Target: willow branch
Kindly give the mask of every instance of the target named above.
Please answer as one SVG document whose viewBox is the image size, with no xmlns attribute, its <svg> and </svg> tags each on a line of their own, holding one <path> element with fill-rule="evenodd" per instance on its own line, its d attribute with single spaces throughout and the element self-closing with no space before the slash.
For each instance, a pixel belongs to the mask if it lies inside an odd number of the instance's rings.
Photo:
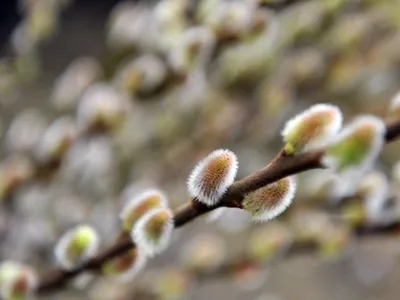
<svg viewBox="0 0 400 300">
<path fill-rule="evenodd" d="M 179 207 L 174 212 L 174 223 L 176 228 L 183 226 L 188 223 L 201 216 L 220 207 L 240 207 L 245 194 L 264 186 L 291 175 L 297 174 L 312 169 L 324 168 L 321 162 L 321 158 L 325 155 L 325 150 L 319 150 L 294 156 L 286 156 L 282 150 L 273 161 L 264 168 L 255 173 L 233 183 L 217 205 L 209 207 L 193 199 Z M 68 271 L 60 269 L 51 272 L 43 277 L 40 282 L 38 289 L 39 294 L 47 293 L 55 290 L 63 286 L 76 276 L 87 271 L 97 271 L 107 261 L 121 254 L 135 246 L 135 244 L 126 236 L 120 239 L 113 245 L 79 267 Z M 391 142 L 400 136 L 400 120 L 385 123 L 387 128 L 385 137 L 387 142 Z"/>
<path fill-rule="evenodd" d="M 317 241 L 299 241 L 292 244 L 292 245 L 279 254 L 279 252 L 264 263 L 260 262 L 259 260 L 255 260 L 251 257 L 245 254 L 232 260 L 227 261 L 214 270 L 206 272 L 205 271 L 189 270 L 190 277 L 199 282 L 212 280 L 214 279 L 228 277 L 237 270 L 242 268 L 249 267 L 259 268 L 272 263 L 281 261 L 281 260 L 296 256 L 308 254 L 314 254 L 319 248 Z M 391 236 L 399 233 L 399 223 L 397 222 L 384 226 L 375 226 L 371 228 L 363 227 L 354 228 L 354 236 L 360 239 L 377 235 L 382 236 L 382 235 Z"/>
</svg>

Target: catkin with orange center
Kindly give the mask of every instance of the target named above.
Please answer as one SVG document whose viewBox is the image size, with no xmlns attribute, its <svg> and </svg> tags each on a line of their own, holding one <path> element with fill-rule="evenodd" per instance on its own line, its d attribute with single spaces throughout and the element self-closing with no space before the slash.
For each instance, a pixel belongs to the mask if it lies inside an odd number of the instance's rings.
<svg viewBox="0 0 400 300">
<path fill-rule="evenodd" d="M 224 155 L 213 159 L 207 166 L 204 171 L 204 175 L 203 179 L 204 183 L 203 185 L 204 193 L 208 195 L 212 195 L 226 177 L 230 169 L 233 164 L 233 159 L 230 155 L 224 154 Z"/>
<path fill-rule="evenodd" d="M 322 134 L 325 129 L 326 125 L 332 123 L 336 116 L 335 111 L 325 111 L 318 114 L 311 115 L 306 118 L 299 126 L 296 132 L 300 133 L 301 136 L 298 142 L 298 145 L 293 145 L 296 147 L 302 147 L 309 141 L 318 136 Z"/>
<path fill-rule="evenodd" d="M 140 217 L 141 217 L 146 213 L 155 208 L 161 207 L 162 205 L 162 200 L 160 196 L 155 194 L 148 197 L 141 203 L 130 212 L 125 221 L 125 229 L 130 230 L 132 225 L 136 223 Z"/>
</svg>

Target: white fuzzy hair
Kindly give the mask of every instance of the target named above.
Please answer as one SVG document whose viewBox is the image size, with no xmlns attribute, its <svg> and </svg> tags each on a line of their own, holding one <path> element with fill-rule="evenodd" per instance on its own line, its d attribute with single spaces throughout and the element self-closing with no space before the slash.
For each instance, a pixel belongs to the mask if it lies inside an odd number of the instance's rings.
<svg viewBox="0 0 400 300">
<path fill-rule="evenodd" d="M 172 211 L 168 209 L 161 208 L 152 210 L 139 219 L 137 223 L 134 227 L 131 232 L 131 237 L 138 247 L 142 251 L 147 255 L 151 257 L 162 252 L 169 246 L 171 239 L 174 227 L 173 219 L 173 215 Z M 161 236 L 155 242 L 148 237 L 148 233 L 146 231 L 146 227 L 149 221 L 150 221 L 160 213 L 168 211 L 169 219 L 164 224 Z"/>
<path fill-rule="evenodd" d="M 375 116 L 371 115 L 363 115 L 356 118 L 342 130 L 336 138 L 330 145 L 334 145 L 346 139 L 350 136 L 356 131 L 360 129 L 366 125 L 372 125 L 376 128 L 376 133 L 373 138 L 371 146 L 368 153 L 360 165 L 353 168 L 360 170 L 361 172 L 365 172 L 369 170 L 376 160 L 385 143 L 385 138 L 386 128 L 384 122 L 379 118 Z M 331 155 L 327 154 L 322 158 L 322 162 L 325 166 L 334 170 L 338 169 L 338 162 L 336 158 Z"/>
<path fill-rule="evenodd" d="M 168 206 L 168 199 L 164 193 L 160 190 L 152 188 L 153 189 L 149 189 L 145 190 L 129 200 L 127 202 L 123 207 L 123 208 L 119 216 L 120 220 L 124 222 L 124 221 L 129 215 L 129 214 L 139 206 L 149 199 L 150 197 L 154 196 L 158 196 L 160 200 L 160 207 L 158 208 L 167 208 Z"/>
<path fill-rule="evenodd" d="M 54 250 L 55 257 L 58 264 L 63 268 L 67 270 L 73 269 L 82 262 L 94 256 L 98 252 L 100 245 L 100 239 L 97 233 L 91 226 L 87 225 L 79 225 L 64 233 L 57 243 Z M 86 227 L 92 229 L 94 234 L 94 239 L 86 249 L 80 258 L 78 262 L 72 261 L 67 257 L 67 252 L 68 248 L 76 233 L 81 227 Z"/>
<path fill-rule="evenodd" d="M 264 222 L 275 218 L 285 211 L 290 205 L 295 195 L 297 185 L 296 180 L 294 176 L 289 176 L 280 180 L 288 180 L 288 186 L 281 198 L 275 205 L 271 206 L 264 206 L 261 202 L 259 198 L 259 194 L 263 188 L 272 188 L 268 185 L 246 195 L 243 202 L 244 207 L 248 209 L 253 215 L 253 221 L 258 222 Z M 272 185 L 276 183 L 272 183 Z"/>
<path fill-rule="evenodd" d="M 304 120 L 316 114 L 325 113 L 330 111 L 334 113 L 335 117 L 329 124 L 325 125 L 321 134 L 315 137 L 311 140 L 307 142 L 302 151 L 306 151 L 313 150 L 326 146 L 336 135 L 338 133 L 342 126 L 343 119 L 341 111 L 338 107 L 330 104 L 316 104 L 286 122 L 281 134 L 285 142 L 287 142 L 287 139 L 291 132 L 297 128 Z"/>
<path fill-rule="evenodd" d="M 190 196 L 205 204 L 209 206 L 215 205 L 222 197 L 229 187 L 234 181 L 237 173 L 238 167 L 238 161 L 236 155 L 232 151 L 224 149 L 219 149 L 214 151 L 210 154 L 204 159 L 199 162 L 192 171 L 190 175 L 187 183 L 188 189 Z M 222 181 L 217 184 L 211 194 L 207 193 L 205 190 L 204 174 L 209 164 L 216 159 L 228 155 L 232 159 L 232 163 L 227 171 L 225 176 Z"/>
</svg>

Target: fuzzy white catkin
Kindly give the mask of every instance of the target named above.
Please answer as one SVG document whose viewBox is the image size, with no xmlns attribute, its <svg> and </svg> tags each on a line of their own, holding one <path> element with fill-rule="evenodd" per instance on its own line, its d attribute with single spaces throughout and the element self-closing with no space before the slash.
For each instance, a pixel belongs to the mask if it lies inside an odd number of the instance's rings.
<svg viewBox="0 0 400 300">
<path fill-rule="evenodd" d="M 385 143 L 385 138 L 386 128 L 384 122 L 378 117 L 371 115 L 363 115 L 356 118 L 340 132 L 328 147 L 328 152 L 322 159 L 322 163 L 327 167 L 334 170 L 338 170 L 339 158 L 329 153 L 329 148 L 350 138 L 355 132 L 363 130 L 367 126 L 372 126 L 375 131 L 369 140 L 371 143 L 364 156 L 361 162 L 357 165 L 346 166 L 346 172 L 361 173 L 368 171 L 375 162 Z"/>
<path fill-rule="evenodd" d="M 101 67 L 98 61 L 90 57 L 79 57 L 72 62 L 60 76 L 56 79 L 51 97 L 54 106 L 60 110 L 72 109 L 76 105 L 84 91 L 97 79 L 101 78 L 102 72 Z"/>
<path fill-rule="evenodd" d="M 30 299 L 38 285 L 38 277 L 36 271 L 30 267 L 26 266 L 19 263 L 11 261 L 6 261 L 1 264 L 0 269 L 0 298 L 5 300 L 24 299 Z M 21 288 L 20 284 L 21 279 L 24 283 Z"/>
<path fill-rule="evenodd" d="M 196 165 L 189 177 L 187 185 L 190 196 L 209 206 L 215 205 L 221 198 L 235 179 L 238 167 L 238 161 L 236 155 L 229 150 L 218 149 L 214 151 Z"/>
<path fill-rule="evenodd" d="M 165 194 L 161 191 L 157 189 L 149 189 L 140 193 L 136 196 L 131 198 L 124 206 L 119 216 L 120 220 L 125 223 L 132 213 L 147 202 L 153 198 L 155 198 L 159 201 L 159 205 L 157 208 L 168 208 L 168 200 Z M 149 209 L 143 212 L 144 215 L 149 210 L 154 210 L 154 207 L 148 207 Z"/>
<path fill-rule="evenodd" d="M 192 69 L 201 68 L 207 63 L 210 58 L 215 45 L 215 37 L 209 28 L 198 26 L 186 30 L 179 39 L 177 43 L 171 48 L 168 57 L 169 64 L 173 70 L 179 74 L 187 74 Z"/>
<path fill-rule="evenodd" d="M 120 121 L 126 114 L 130 110 L 131 106 L 130 102 L 126 95 L 122 93 L 112 86 L 105 83 L 97 83 L 90 86 L 83 94 L 77 110 L 77 122 L 80 129 L 86 129 L 91 126 L 100 118 L 102 122 L 106 123 L 107 126 L 111 126 Z"/>
<path fill-rule="evenodd" d="M 149 256 L 151 257 L 164 251 L 169 245 L 171 240 L 174 227 L 172 210 L 166 209 L 161 209 L 155 209 L 149 212 L 140 218 L 132 230 L 131 235 L 132 240 L 137 244 L 138 248 L 145 252 Z M 151 238 L 147 228 L 150 222 L 154 221 L 159 215 L 166 213 L 168 216 L 167 220 L 163 220 L 163 226 L 161 234 L 155 239 Z"/>
<path fill-rule="evenodd" d="M 69 143 L 76 135 L 76 127 L 73 119 L 69 117 L 62 117 L 53 122 L 42 135 L 36 148 L 34 154 L 39 161 L 43 162 L 47 160 L 51 160 L 60 148 L 65 147 L 63 144 Z"/>
<path fill-rule="evenodd" d="M 304 130 L 298 133 L 295 139 L 302 143 L 301 149 L 295 149 L 299 151 L 307 151 L 320 148 L 326 146 L 334 138 L 341 128 L 343 119 L 340 109 L 336 106 L 329 104 L 316 104 L 286 122 L 281 134 L 286 143 L 293 143 L 290 139 L 292 134 L 299 129 L 299 127 L 307 124 L 311 118 L 321 118 L 319 128 L 304 128 Z M 332 118 L 329 120 L 326 119 L 326 114 L 331 114 Z M 312 122 L 309 126 L 315 126 Z"/>
<path fill-rule="evenodd" d="M 140 82 L 136 88 L 138 92 L 148 92 L 153 90 L 160 86 L 165 80 L 167 75 L 167 71 L 166 67 L 159 57 L 149 54 L 145 54 L 129 62 L 122 65 L 117 73 L 115 80 L 117 86 L 124 88 L 126 88 L 125 83 L 124 83 L 128 78 L 134 74 L 138 74 L 140 77 Z"/>
<path fill-rule="evenodd" d="M 21 264 L 15 261 L 9 260 L 5 260 L 7 261 L 2 261 L 0 265 L 0 286 L 8 279 L 6 278 L 12 277 L 16 274 L 18 273 L 22 266 Z"/>
<path fill-rule="evenodd" d="M 281 179 L 274 183 L 268 185 L 248 194 L 244 196 L 243 205 L 244 209 L 250 211 L 253 215 L 253 221 L 262 222 L 270 220 L 276 217 L 285 211 L 291 204 L 296 191 L 296 179 L 292 176 Z"/>
<path fill-rule="evenodd" d="M 57 261 L 60 266 L 65 269 L 69 270 L 75 267 L 84 261 L 92 257 L 96 254 L 99 249 L 100 245 L 100 239 L 96 232 L 90 226 L 86 225 L 79 225 L 63 234 L 56 245 L 54 250 L 54 254 Z M 93 231 L 93 239 L 87 246 L 84 252 L 77 262 L 72 260 L 68 257 L 68 248 L 73 240 L 77 232 L 80 228 L 86 228 Z"/>
</svg>

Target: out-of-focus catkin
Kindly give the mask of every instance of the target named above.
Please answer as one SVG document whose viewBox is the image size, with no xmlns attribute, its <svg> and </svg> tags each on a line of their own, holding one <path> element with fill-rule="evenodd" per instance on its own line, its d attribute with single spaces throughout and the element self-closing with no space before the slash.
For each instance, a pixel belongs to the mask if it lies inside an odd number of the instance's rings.
<svg viewBox="0 0 400 300">
<path fill-rule="evenodd" d="M 362 172 L 367 171 L 375 162 L 385 142 L 385 134 L 386 130 L 384 122 L 380 118 L 370 115 L 364 115 L 356 118 L 342 130 L 336 138 L 328 147 L 323 162 L 326 166 L 338 171 L 342 172 L 350 170 L 353 171 L 358 170 Z"/>
<path fill-rule="evenodd" d="M 37 287 L 38 283 L 38 275 L 32 268 L 13 261 L 6 261 L 1 263 L 0 268 L 0 298 L 6 300 L 20 300 L 31 299 Z"/>
<path fill-rule="evenodd" d="M 133 227 L 139 219 L 150 211 L 159 208 L 167 208 L 168 202 L 167 198 L 164 193 L 158 190 L 154 189 L 150 189 L 141 193 L 134 197 L 126 203 L 122 210 L 120 214 L 120 218 L 123 224 L 124 231 L 131 231 Z"/>
<path fill-rule="evenodd" d="M 319 148 L 326 146 L 335 136 L 341 128 L 342 124 L 342 114 L 339 108 L 333 105 L 327 104 L 316 104 L 293 118 L 286 122 L 285 126 L 281 133 L 285 143 L 286 143 L 285 149 L 288 154 L 293 154 Z"/>
<path fill-rule="evenodd" d="M 79 225 L 74 228 L 66 232 L 59 240 L 54 250 L 56 259 L 57 261 L 63 268 L 68 270 L 78 266 L 95 255 L 96 255 L 100 245 L 100 239 L 97 233 L 94 228 L 88 225 Z"/>
<path fill-rule="evenodd" d="M 173 214 L 171 210 L 163 208 L 152 210 L 139 219 L 139 220 L 132 230 L 131 235 L 132 239 L 140 249 L 149 256 L 153 256 L 162 252 L 169 246 L 174 228 L 173 219 Z"/>
</svg>

